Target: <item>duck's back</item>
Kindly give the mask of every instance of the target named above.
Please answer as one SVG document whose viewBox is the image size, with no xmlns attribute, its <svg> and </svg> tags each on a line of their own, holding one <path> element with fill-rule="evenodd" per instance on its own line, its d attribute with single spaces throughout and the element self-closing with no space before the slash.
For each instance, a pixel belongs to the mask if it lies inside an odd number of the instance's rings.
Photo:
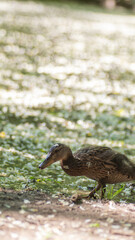
<svg viewBox="0 0 135 240">
<path fill-rule="evenodd" d="M 75 159 L 78 159 L 77 166 L 78 164 L 78 170 L 80 167 L 82 175 L 86 176 L 90 178 L 98 181 L 102 181 L 104 183 L 114 183 L 130 181 L 135 180 L 135 164 L 134 164 L 124 155 L 115 151 L 110 148 L 106 147 L 94 146 L 88 146 L 90 147 L 83 148 L 77 151 L 74 155 Z"/>
</svg>

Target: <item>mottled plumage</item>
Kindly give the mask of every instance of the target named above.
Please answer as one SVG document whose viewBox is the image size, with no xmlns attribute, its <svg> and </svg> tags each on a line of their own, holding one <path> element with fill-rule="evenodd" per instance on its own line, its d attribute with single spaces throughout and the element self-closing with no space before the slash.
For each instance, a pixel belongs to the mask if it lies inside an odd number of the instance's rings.
<svg viewBox="0 0 135 240">
<path fill-rule="evenodd" d="M 131 181 L 135 180 L 135 163 L 132 162 L 124 155 L 115 151 L 108 147 L 98 146 L 90 146 L 79 150 L 73 154 L 70 148 L 63 144 L 58 143 L 53 146 L 50 150 L 44 162 L 40 164 L 40 168 L 42 169 L 47 167 L 53 163 L 60 160 L 62 169 L 70 176 L 85 176 L 92 179 L 97 181 L 98 183 L 97 187 L 89 194 L 89 197 L 93 197 L 95 192 L 102 188 L 101 198 L 103 198 L 105 190 L 106 184 L 111 184 Z"/>
</svg>

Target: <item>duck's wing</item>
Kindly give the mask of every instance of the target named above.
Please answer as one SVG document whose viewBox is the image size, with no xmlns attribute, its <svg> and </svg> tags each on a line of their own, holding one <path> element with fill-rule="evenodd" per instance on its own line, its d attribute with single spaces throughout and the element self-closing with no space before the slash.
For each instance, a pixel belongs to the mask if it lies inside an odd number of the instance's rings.
<svg viewBox="0 0 135 240">
<path fill-rule="evenodd" d="M 74 157 L 79 159 L 82 160 L 87 159 L 87 161 L 90 161 L 95 159 L 95 161 L 110 162 L 111 162 L 113 158 L 116 154 L 116 152 L 110 148 L 109 147 L 93 146 L 88 146 L 90 147 L 83 148 L 74 153 Z"/>
<path fill-rule="evenodd" d="M 93 167 L 95 165 L 99 166 L 98 167 L 99 170 L 101 168 L 106 170 L 107 171 L 111 171 L 117 173 L 118 173 L 121 175 L 128 176 L 128 178 L 135 180 L 135 164 L 128 159 L 124 154 L 119 153 L 115 151 L 110 148 L 106 147 L 95 146 L 91 146 L 78 150 L 74 155 L 74 157 L 79 159 L 79 160 L 84 162 L 88 162 L 92 163 Z"/>
<path fill-rule="evenodd" d="M 98 171 L 100 171 L 100 169 L 105 169 L 106 173 L 108 170 L 112 170 L 113 171 L 117 167 L 115 162 L 113 162 L 113 158 L 114 158 L 116 154 L 117 153 L 110 148 L 109 147 L 91 146 L 89 147 L 83 148 L 77 151 L 74 155 L 75 158 L 78 159 L 78 164 L 83 165 L 81 166 L 85 165 L 90 166 Z"/>
</svg>

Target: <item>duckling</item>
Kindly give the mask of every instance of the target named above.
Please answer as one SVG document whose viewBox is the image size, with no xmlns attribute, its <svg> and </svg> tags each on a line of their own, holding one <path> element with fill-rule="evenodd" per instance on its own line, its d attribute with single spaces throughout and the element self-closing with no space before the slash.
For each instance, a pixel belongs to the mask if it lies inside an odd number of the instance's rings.
<svg viewBox="0 0 135 240">
<path fill-rule="evenodd" d="M 103 200 L 106 189 L 106 184 L 112 184 L 131 181 L 135 180 L 135 163 L 131 162 L 125 155 L 115 151 L 108 147 L 102 146 L 91 146 L 79 149 L 76 153 L 72 153 L 71 148 L 64 144 L 58 143 L 51 147 L 48 153 L 46 158 L 39 166 L 40 169 L 43 169 L 58 161 L 60 161 L 62 169 L 70 176 L 85 176 L 98 182 L 97 186 L 90 192 L 87 198 L 95 197 L 95 193 L 101 188 L 101 198 Z"/>
</svg>

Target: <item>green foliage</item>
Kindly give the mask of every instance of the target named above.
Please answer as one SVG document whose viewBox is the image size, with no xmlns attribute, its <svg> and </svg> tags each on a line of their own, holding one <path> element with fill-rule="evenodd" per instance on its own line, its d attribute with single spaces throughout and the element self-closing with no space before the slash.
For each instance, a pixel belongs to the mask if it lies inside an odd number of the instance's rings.
<svg viewBox="0 0 135 240">
<path fill-rule="evenodd" d="M 134 93 L 135 86 L 134 69 L 134 57 L 133 53 L 135 49 L 134 40 L 135 36 L 134 31 L 134 16 L 128 16 L 111 15 L 100 12 L 100 14 L 84 8 L 75 10 L 61 5 L 61 8 L 56 5 L 42 4 L 31 2 L 15 2 L 11 9 L 11 3 L 7 2 L 1 11 L 0 32 L 0 69 L 1 75 L 0 88 L 0 187 L 18 190 L 27 189 L 39 189 L 51 193 L 57 194 L 61 193 L 68 194 L 78 189 L 86 191 L 94 187 L 95 183 L 88 179 L 81 177 L 74 178 L 66 175 L 61 169 L 58 163 L 51 166 L 47 169 L 42 171 L 38 169 L 39 163 L 44 159 L 49 148 L 56 142 L 62 142 L 70 145 L 73 151 L 85 145 L 90 144 L 107 145 L 127 154 L 129 158 L 134 159 L 135 150 L 135 128 L 134 105 L 135 100 Z M 117 192 L 110 195 L 119 201 L 121 196 L 128 201 L 134 200 L 128 185 L 120 195 L 115 196 L 120 190 L 122 185 L 118 185 L 112 190 Z"/>
<path fill-rule="evenodd" d="M 120 184 L 118 190 L 115 188 L 114 189 L 114 185 L 110 185 L 109 190 L 107 194 L 107 198 L 111 200 L 115 198 L 115 197 L 121 193 L 125 186 L 125 184 Z M 119 196 L 118 197 L 119 199 Z"/>
</svg>

